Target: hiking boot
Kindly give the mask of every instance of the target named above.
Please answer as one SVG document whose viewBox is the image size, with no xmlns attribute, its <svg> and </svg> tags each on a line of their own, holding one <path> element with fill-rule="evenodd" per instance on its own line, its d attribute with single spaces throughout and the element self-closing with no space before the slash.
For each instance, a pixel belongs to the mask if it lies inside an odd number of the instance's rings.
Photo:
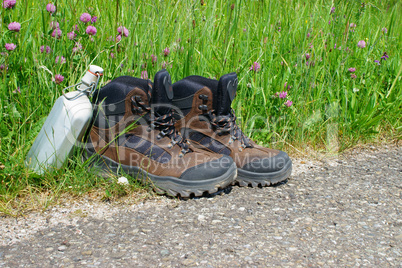
<svg viewBox="0 0 402 268">
<path fill-rule="evenodd" d="M 176 123 L 176 128 L 180 129 L 185 138 L 189 140 L 195 147 L 203 149 L 207 151 L 226 155 L 232 157 L 236 164 L 238 169 L 238 174 L 236 181 L 241 186 L 245 186 L 250 185 L 255 188 L 257 185 L 266 186 L 286 180 L 291 173 L 292 163 L 288 155 L 282 151 L 266 148 L 258 145 L 245 136 L 236 123 L 236 118 L 234 112 L 231 108 L 231 104 L 235 96 L 238 82 L 236 73 L 231 73 L 221 77 L 219 81 L 198 76 L 190 76 L 173 84 L 173 89 L 174 95 L 173 104 L 179 108 L 183 114 L 183 118 Z"/>
<path fill-rule="evenodd" d="M 173 94 L 169 73 L 165 70 L 161 70 L 155 75 L 154 82 L 127 76 L 116 78 L 94 94 L 95 106 L 93 125 L 89 133 L 85 156 L 89 161 L 91 166 L 101 174 L 106 175 L 118 173 L 122 171 L 141 180 L 150 182 L 158 193 L 165 193 L 169 195 L 185 197 L 194 196 L 200 196 L 206 193 L 213 193 L 231 184 L 237 172 L 235 162 L 228 156 L 214 154 L 194 148 L 187 142 L 175 128 L 173 112 L 171 105 Z"/>
</svg>

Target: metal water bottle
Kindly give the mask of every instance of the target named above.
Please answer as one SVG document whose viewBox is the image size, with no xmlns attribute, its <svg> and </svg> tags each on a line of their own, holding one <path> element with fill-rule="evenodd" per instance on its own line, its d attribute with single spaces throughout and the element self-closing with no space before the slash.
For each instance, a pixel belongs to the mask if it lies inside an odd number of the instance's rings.
<svg viewBox="0 0 402 268">
<path fill-rule="evenodd" d="M 82 78 L 80 83 L 63 89 L 63 95 L 57 99 L 43 126 L 26 157 L 25 164 L 37 174 L 41 174 L 52 169 L 59 168 L 63 165 L 72 152 L 75 144 L 81 140 L 93 115 L 93 110 L 91 102 L 88 97 L 93 93 L 97 86 L 100 78 L 103 74 L 103 68 L 94 65 L 91 65 L 88 71 Z M 76 87 L 76 91 L 65 93 L 68 88 Z"/>
</svg>

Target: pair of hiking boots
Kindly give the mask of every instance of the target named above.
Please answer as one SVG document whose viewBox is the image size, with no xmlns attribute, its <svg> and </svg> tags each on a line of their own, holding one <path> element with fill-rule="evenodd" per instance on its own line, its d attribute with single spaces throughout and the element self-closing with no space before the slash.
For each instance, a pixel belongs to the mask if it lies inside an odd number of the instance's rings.
<svg viewBox="0 0 402 268">
<path fill-rule="evenodd" d="M 291 174 L 292 162 L 285 152 L 266 148 L 257 145 L 242 133 L 236 123 L 236 119 L 231 104 L 235 96 L 238 82 L 236 73 L 232 73 L 222 76 L 219 81 L 198 76 L 189 76 L 172 85 L 169 73 L 164 69 L 155 74 L 154 82 L 147 80 L 126 76 L 119 77 L 113 80 L 94 94 L 94 119 L 88 137 L 85 155 L 94 169 L 103 174 L 124 172 L 138 179 L 151 183 L 156 192 L 180 197 L 201 196 L 205 193 L 213 193 L 237 182 L 240 186 L 267 186 L 284 180 Z"/>
</svg>

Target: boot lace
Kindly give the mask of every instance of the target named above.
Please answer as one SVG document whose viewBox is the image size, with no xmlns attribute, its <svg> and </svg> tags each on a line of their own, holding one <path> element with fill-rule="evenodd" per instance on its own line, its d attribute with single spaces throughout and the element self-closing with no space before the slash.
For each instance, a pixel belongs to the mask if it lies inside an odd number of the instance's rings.
<svg viewBox="0 0 402 268">
<path fill-rule="evenodd" d="M 211 125 L 218 135 L 223 136 L 221 135 L 231 134 L 231 138 L 228 143 L 231 144 L 235 140 L 240 140 L 242 148 L 252 148 L 251 140 L 241 131 L 236 123 L 236 117 L 233 108 L 228 115 L 224 115 L 216 116 L 215 110 L 208 110 L 206 103 L 209 97 L 205 95 L 200 95 L 200 99 L 204 100 L 204 104 L 199 107 L 203 112 L 203 115 L 207 117 Z"/>
<path fill-rule="evenodd" d="M 152 129 L 156 129 L 160 131 L 156 138 L 159 140 L 165 137 L 169 137 L 171 140 L 169 147 L 170 148 L 177 144 L 181 149 L 181 156 L 189 152 L 190 150 L 187 141 L 175 128 L 175 124 L 174 113 L 173 108 L 169 113 L 159 116 L 154 115 L 156 114 L 150 114 L 150 116 L 147 116 L 146 119 L 148 121 L 149 125 L 148 131 L 151 131 Z M 142 100 L 140 96 L 134 96 L 131 98 L 132 104 L 132 109 L 133 113 L 142 114 L 149 114 L 151 111 L 151 107 L 145 104 Z"/>
</svg>

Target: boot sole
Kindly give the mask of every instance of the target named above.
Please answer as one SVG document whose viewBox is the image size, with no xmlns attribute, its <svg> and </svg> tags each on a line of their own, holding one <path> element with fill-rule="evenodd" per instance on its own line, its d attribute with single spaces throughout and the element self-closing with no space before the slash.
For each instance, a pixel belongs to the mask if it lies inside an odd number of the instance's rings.
<svg viewBox="0 0 402 268">
<path fill-rule="evenodd" d="M 233 184 L 237 184 L 242 187 L 249 186 L 254 187 L 263 186 L 261 187 L 273 185 L 286 180 L 291 174 L 292 170 L 292 161 L 288 161 L 285 165 L 281 170 L 275 172 L 265 173 L 259 173 L 247 171 L 240 168 L 238 168 L 238 175 Z"/>
<path fill-rule="evenodd" d="M 174 177 L 166 176 L 160 176 L 154 175 L 137 166 L 130 166 L 118 163 L 111 159 L 91 152 L 87 150 L 84 151 L 83 158 L 84 162 L 89 160 L 89 165 L 91 169 L 91 172 L 99 176 L 105 177 L 109 177 L 112 175 L 118 174 L 123 171 L 125 173 L 147 184 L 150 184 L 157 194 L 165 194 L 176 197 L 181 197 L 185 198 L 192 197 L 199 197 L 205 194 L 212 194 L 232 184 L 237 175 L 237 168 L 235 162 L 222 176 L 200 181 L 189 181 Z"/>
</svg>

